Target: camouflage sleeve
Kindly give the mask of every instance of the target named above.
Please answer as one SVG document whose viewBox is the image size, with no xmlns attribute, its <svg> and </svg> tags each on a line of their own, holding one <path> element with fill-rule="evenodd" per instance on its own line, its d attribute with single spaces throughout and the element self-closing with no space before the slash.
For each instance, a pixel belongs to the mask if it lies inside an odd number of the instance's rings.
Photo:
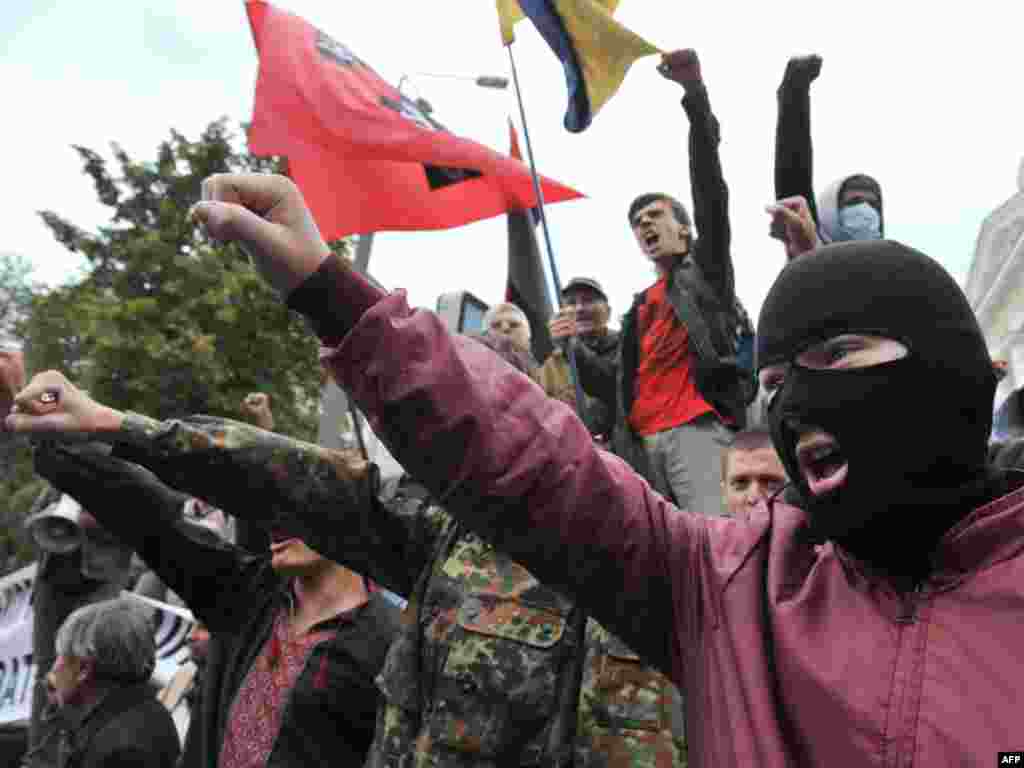
<svg viewBox="0 0 1024 768">
<path fill-rule="evenodd" d="M 375 466 L 359 458 L 227 419 L 202 416 L 162 421 L 127 412 L 121 430 L 111 438 L 116 454 L 149 468 L 170 486 L 204 499 L 235 516 L 271 528 L 279 528 L 300 537 L 321 554 L 371 578 L 397 594 L 408 595 L 449 520 L 444 512 L 398 492 L 382 498 Z"/>
</svg>

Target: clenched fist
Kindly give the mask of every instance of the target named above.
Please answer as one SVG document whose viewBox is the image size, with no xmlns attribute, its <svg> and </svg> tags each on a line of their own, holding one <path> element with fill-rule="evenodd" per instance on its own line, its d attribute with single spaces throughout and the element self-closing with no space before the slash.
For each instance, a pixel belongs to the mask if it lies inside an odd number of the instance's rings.
<svg viewBox="0 0 1024 768">
<path fill-rule="evenodd" d="M 297 186 L 285 176 L 268 174 L 217 174 L 204 180 L 202 187 L 202 201 L 193 206 L 189 216 L 201 224 L 212 238 L 225 242 L 237 242 L 250 257 L 264 278 L 283 296 L 287 296 L 311 274 L 316 271 L 325 257 L 330 253 Z"/>
<path fill-rule="evenodd" d="M 250 393 L 242 400 L 241 410 L 246 419 L 251 423 L 265 430 L 272 431 L 274 427 L 274 420 L 270 405 L 270 397 L 264 393 Z"/>
</svg>

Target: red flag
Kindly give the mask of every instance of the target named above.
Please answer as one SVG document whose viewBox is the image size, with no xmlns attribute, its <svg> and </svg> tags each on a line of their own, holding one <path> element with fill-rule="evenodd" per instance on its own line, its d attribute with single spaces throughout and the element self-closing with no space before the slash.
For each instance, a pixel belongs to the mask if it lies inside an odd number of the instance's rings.
<svg viewBox="0 0 1024 768">
<path fill-rule="evenodd" d="M 299 18 L 259 0 L 248 0 L 247 9 L 260 61 L 253 119 L 248 136 L 251 152 L 287 156 L 292 177 L 303 192 L 324 237 L 329 240 L 360 231 L 445 229 L 537 204 L 528 167 L 477 143 L 451 134 L 341 44 Z M 551 203 L 582 197 L 578 191 L 548 179 L 541 179 L 545 202 Z"/>
</svg>

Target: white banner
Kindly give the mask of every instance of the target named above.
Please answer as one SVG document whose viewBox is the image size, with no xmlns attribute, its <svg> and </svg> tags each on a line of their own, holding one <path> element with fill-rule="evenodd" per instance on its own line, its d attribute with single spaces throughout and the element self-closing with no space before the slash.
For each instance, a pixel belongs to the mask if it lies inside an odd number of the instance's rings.
<svg viewBox="0 0 1024 768">
<path fill-rule="evenodd" d="M 30 716 L 32 687 L 35 676 L 35 666 L 32 659 L 32 617 L 31 598 L 37 565 L 32 564 L 0 579 L 0 724 L 27 722 Z"/>
<path fill-rule="evenodd" d="M 36 672 L 32 652 L 32 634 L 33 618 L 31 597 L 38 565 L 33 564 L 0 579 L 0 724 L 27 724 L 31 710 L 31 699 Z M 157 662 L 152 679 L 161 687 L 167 685 L 189 653 L 187 639 L 195 622 L 193 616 L 186 610 L 128 592 L 123 593 L 153 608 L 155 616 L 155 636 L 157 647 Z"/>
</svg>

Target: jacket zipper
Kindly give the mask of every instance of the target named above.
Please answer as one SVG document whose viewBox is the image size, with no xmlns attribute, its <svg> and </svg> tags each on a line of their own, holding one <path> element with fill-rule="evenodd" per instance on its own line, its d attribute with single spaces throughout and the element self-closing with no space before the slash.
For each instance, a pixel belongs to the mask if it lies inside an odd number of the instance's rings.
<svg viewBox="0 0 1024 768">
<path fill-rule="evenodd" d="M 925 589 L 923 584 L 919 584 L 911 593 L 907 594 L 901 598 L 902 607 L 900 615 L 897 618 L 897 623 L 906 625 L 915 623 L 917 619 L 917 613 L 920 602 L 924 594 Z"/>
<path fill-rule="evenodd" d="M 903 723 L 908 706 L 915 706 L 915 694 L 920 682 L 900 675 L 895 698 L 896 711 L 889 715 L 893 719 L 891 727 L 887 735 L 890 752 L 884 757 L 884 765 L 889 768 L 911 764 L 912 757 L 905 754 L 900 751 L 907 741 L 907 735 L 904 731 Z M 915 587 L 913 591 L 901 596 L 902 609 L 895 622 L 900 626 L 897 657 L 900 668 L 908 671 L 913 668 L 916 644 L 918 640 L 918 631 L 910 628 L 917 623 L 919 609 L 927 592 L 923 583 Z M 908 695 L 912 700 L 908 701 Z"/>
</svg>

